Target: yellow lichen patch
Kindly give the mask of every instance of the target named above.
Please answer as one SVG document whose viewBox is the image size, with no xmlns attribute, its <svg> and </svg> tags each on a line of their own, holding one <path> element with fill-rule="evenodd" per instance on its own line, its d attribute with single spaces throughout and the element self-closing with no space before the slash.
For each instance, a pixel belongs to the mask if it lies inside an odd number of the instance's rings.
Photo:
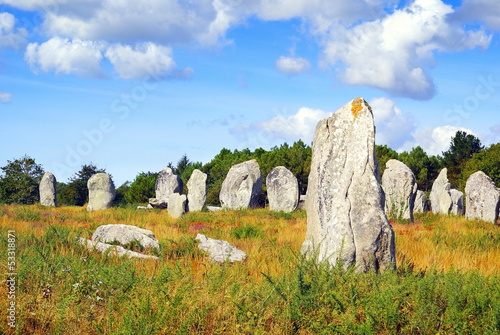
<svg viewBox="0 0 500 335">
<path fill-rule="evenodd" d="M 354 99 L 351 106 L 351 111 L 354 117 L 354 121 L 358 117 L 359 113 L 363 108 L 363 99 L 358 97 L 359 98 Z"/>
</svg>

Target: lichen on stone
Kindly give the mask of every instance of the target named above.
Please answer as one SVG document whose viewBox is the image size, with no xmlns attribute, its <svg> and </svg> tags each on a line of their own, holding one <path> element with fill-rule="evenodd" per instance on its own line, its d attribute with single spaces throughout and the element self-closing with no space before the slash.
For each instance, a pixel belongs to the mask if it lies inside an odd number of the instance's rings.
<svg viewBox="0 0 500 335">
<path fill-rule="evenodd" d="M 363 108 L 363 99 L 358 97 L 352 101 L 351 107 L 351 111 L 354 117 L 354 120 L 356 120 L 359 114 L 359 113 Z"/>
</svg>

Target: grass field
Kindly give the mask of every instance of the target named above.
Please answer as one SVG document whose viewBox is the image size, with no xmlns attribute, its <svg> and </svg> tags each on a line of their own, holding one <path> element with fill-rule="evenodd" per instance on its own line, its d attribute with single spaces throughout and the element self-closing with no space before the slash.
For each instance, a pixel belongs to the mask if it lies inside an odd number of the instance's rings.
<svg viewBox="0 0 500 335">
<path fill-rule="evenodd" d="M 339 267 L 330 268 L 302 259 L 299 251 L 305 236 L 306 225 L 305 212 L 274 213 L 264 209 L 209 213 L 188 213 L 183 219 L 171 219 L 165 211 L 145 211 L 117 208 L 99 212 L 89 212 L 80 207 L 47 208 L 36 206 L 0 205 L 1 254 L 0 271 L 7 281 L 8 230 L 13 230 L 16 238 L 16 328 L 12 329 L 7 325 L 8 284 L 0 288 L 1 320 L 0 333 L 17 334 L 310 334 L 500 334 L 500 228 L 493 224 L 461 218 L 419 214 L 413 224 L 392 222 L 396 235 L 398 270 L 377 275 L 372 273 L 360 274 Z M 159 261 L 118 258 L 86 251 L 74 241 L 78 236 L 89 238 L 97 226 L 111 223 L 130 224 L 152 230 L 161 243 L 160 251 L 150 251 L 160 257 Z M 216 265 L 210 262 L 198 249 L 194 238 L 197 233 L 228 241 L 247 253 L 247 259 L 244 263 Z"/>
</svg>

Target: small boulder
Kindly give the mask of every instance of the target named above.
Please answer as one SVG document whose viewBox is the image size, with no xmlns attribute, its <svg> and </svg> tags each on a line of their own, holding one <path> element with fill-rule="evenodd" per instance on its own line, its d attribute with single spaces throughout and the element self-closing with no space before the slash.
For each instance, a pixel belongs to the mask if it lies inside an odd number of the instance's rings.
<svg viewBox="0 0 500 335">
<path fill-rule="evenodd" d="M 206 200 L 206 186 L 207 174 L 204 173 L 197 169 L 195 169 L 192 173 L 187 183 L 188 193 L 187 197 L 188 201 L 188 211 L 200 211 L 202 210 Z"/>
<path fill-rule="evenodd" d="M 222 185 L 219 197 L 222 207 L 230 209 L 241 209 L 251 207 L 256 207 L 258 203 L 258 199 L 262 190 L 262 177 L 258 163 L 254 160 L 251 160 L 232 166 L 222 184 Z"/>
<path fill-rule="evenodd" d="M 158 260 L 159 258 L 151 255 L 147 255 L 129 250 L 117 245 L 113 245 L 86 239 L 84 238 L 79 238 L 78 241 L 89 250 L 92 251 L 96 250 L 102 253 L 107 252 L 110 248 L 110 254 L 121 257 L 124 256 L 131 258 L 149 259 Z"/>
<path fill-rule="evenodd" d="M 89 178 L 87 183 L 89 194 L 89 201 L 87 207 L 88 211 L 104 210 L 110 208 L 114 199 L 116 194 L 114 184 L 109 175 L 105 173 L 98 173 Z"/>
<path fill-rule="evenodd" d="M 479 171 L 470 176 L 467 181 L 465 188 L 466 204 L 467 204 L 465 213 L 468 219 L 479 219 L 493 223 L 496 223 L 499 215 L 500 199 L 500 191 L 496 186 L 492 179 L 483 172 Z"/>
<path fill-rule="evenodd" d="M 51 207 L 56 207 L 56 179 L 53 174 L 49 172 L 45 172 L 43 176 L 39 185 L 40 200 L 40 204 L 44 206 Z"/>
<path fill-rule="evenodd" d="M 212 239 L 205 236 L 206 235 L 198 234 L 197 233 L 196 240 L 200 241 L 198 248 L 208 253 L 209 254 L 209 258 L 216 262 L 220 263 L 229 262 L 242 261 L 246 259 L 246 253 L 238 249 L 228 242 L 227 241 Z"/>
<path fill-rule="evenodd" d="M 151 249 L 159 247 L 159 244 L 153 232 L 149 230 L 130 225 L 120 224 L 109 224 L 107 225 L 103 225 L 98 227 L 92 236 L 92 240 L 94 241 L 106 243 L 117 243 L 123 246 L 135 242 L 139 243 L 141 247 Z"/>
<path fill-rule="evenodd" d="M 148 208 L 163 209 L 169 208 L 168 207 L 168 200 L 166 199 L 150 198 L 149 201 Z"/>
<path fill-rule="evenodd" d="M 207 206 L 207 210 L 210 212 L 218 212 L 222 210 L 222 207 L 216 206 Z"/>
<path fill-rule="evenodd" d="M 266 178 L 266 184 L 269 203 L 269 207 L 271 211 L 278 211 L 291 212 L 296 209 L 298 203 L 299 195 L 298 183 L 297 179 L 290 170 L 283 166 L 278 166 L 270 171 Z"/>
</svg>

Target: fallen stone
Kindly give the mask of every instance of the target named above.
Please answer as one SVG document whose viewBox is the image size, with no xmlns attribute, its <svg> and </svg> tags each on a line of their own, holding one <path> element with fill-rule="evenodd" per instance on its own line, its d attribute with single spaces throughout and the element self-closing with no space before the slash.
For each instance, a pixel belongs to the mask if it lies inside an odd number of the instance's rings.
<svg viewBox="0 0 500 335">
<path fill-rule="evenodd" d="M 214 206 L 207 206 L 207 210 L 210 212 L 218 212 L 222 210 L 222 207 Z"/>
<path fill-rule="evenodd" d="M 153 232 L 149 230 L 130 225 L 120 224 L 109 224 L 100 226 L 97 228 L 92 236 L 92 240 L 94 241 L 106 243 L 118 243 L 123 246 L 135 242 L 139 243 L 140 246 L 144 248 L 159 248 L 159 244 Z"/>
<path fill-rule="evenodd" d="M 149 201 L 148 208 L 163 209 L 167 209 L 168 207 L 168 200 L 166 199 L 150 198 Z"/>
<path fill-rule="evenodd" d="M 246 259 L 246 253 L 238 249 L 228 242 L 227 241 L 212 239 L 205 236 L 206 235 L 198 234 L 197 233 L 196 240 L 200 241 L 198 248 L 208 253 L 210 259 L 218 263 L 242 261 Z"/>
<path fill-rule="evenodd" d="M 112 245 L 83 238 L 79 238 L 79 243 L 86 247 L 88 250 L 93 251 L 95 250 L 104 253 L 110 250 L 110 254 L 116 256 L 122 257 L 125 256 L 131 258 L 149 259 L 158 260 L 159 258 L 155 256 L 147 255 L 129 250 L 117 245 Z"/>
</svg>

